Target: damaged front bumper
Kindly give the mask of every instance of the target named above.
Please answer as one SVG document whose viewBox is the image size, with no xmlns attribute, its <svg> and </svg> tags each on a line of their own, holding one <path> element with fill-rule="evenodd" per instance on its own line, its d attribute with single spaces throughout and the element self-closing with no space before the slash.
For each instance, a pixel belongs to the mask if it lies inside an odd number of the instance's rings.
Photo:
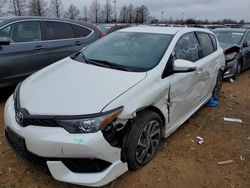
<svg viewBox="0 0 250 188">
<path fill-rule="evenodd" d="M 231 78 L 235 76 L 237 72 L 237 65 L 238 61 L 239 60 L 235 59 L 234 60 L 226 62 L 226 66 L 224 74 L 224 78 L 223 76 L 224 79 Z"/>
<path fill-rule="evenodd" d="M 30 164 L 43 171 L 52 175 L 57 180 L 69 183 L 87 186 L 102 186 L 112 181 L 127 171 L 128 169 L 127 163 L 121 162 L 121 149 L 110 145 L 105 139 L 101 131 L 96 133 L 84 134 L 71 134 L 59 127 L 43 127 L 31 126 L 23 127 L 18 124 L 15 119 L 14 100 L 13 102 L 12 95 L 7 102 L 5 108 L 6 137 L 10 145 L 15 152 Z"/>
</svg>

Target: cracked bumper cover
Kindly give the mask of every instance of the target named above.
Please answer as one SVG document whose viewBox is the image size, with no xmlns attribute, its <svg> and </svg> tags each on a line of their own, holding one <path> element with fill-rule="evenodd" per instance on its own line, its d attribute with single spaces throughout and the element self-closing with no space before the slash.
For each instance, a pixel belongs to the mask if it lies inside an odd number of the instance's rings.
<svg viewBox="0 0 250 188">
<path fill-rule="evenodd" d="M 234 59 L 234 60 L 227 62 L 226 61 L 226 66 L 224 75 L 224 79 L 232 77 L 236 74 L 237 68 L 237 59 Z"/>
<path fill-rule="evenodd" d="M 5 107 L 5 125 L 25 140 L 25 146 L 28 152 L 35 156 L 39 157 L 42 159 L 47 159 L 46 162 L 49 173 L 56 179 L 64 182 L 87 186 L 101 186 L 110 182 L 124 173 L 128 170 L 127 163 L 123 163 L 121 160 L 121 148 L 112 147 L 105 139 L 100 131 L 96 133 L 86 134 L 71 134 L 59 127 L 45 127 L 31 126 L 23 127 L 18 124 L 15 119 L 14 102 L 11 96 L 8 100 Z M 98 159 L 109 162 L 111 164 L 102 171 L 93 173 L 83 173 L 75 172 L 68 168 L 63 161 L 58 159 Z M 80 142 L 77 140 L 83 140 Z"/>
</svg>

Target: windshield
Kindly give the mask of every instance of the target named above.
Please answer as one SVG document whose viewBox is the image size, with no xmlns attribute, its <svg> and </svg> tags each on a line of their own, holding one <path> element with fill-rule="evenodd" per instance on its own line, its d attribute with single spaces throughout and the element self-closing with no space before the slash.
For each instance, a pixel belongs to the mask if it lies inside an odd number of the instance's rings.
<svg viewBox="0 0 250 188">
<path fill-rule="evenodd" d="M 165 53 L 172 39 L 172 35 L 160 34 L 145 33 L 129 32 L 116 32 L 103 38 L 82 51 L 83 59 L 92 61 L 93 62 L 103 63 L 103 65 L 107 64 L 111 64 L 121 67 L 126 68 L 127 71 L 134 71 L 138 72 L 145 71 L 149 70 L 156 66 L 160 61 Z M 108 67 L 113 69 L 114 67 Z"/>
<path fill-rule="evenodd" d="M 229 31 L 214 31 L 214 32 L 217 37 L 219 42 L 231 44 L 240 44 L 240 43 L 242 40 L 244 33 L 245 32 Z"/>
</svg>

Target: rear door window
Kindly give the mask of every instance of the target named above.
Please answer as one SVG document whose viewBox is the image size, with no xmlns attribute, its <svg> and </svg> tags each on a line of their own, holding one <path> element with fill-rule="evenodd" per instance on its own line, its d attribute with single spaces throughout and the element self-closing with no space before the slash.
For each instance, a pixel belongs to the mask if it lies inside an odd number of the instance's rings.
<svg viewBox="0 0 250 188">
<path fill-rule="evenodd" d="M 46 36 L 47 40 L 51 40 L 66 39 L 75 38 L 75 33 L 71 24 L 66 23 L 62 22 L 47 21 L 45 22 L 46 28 Z"/>
<path fill-rule="evenodd" d="M 212 54 L 214 50 L 213 46 L 212 41 L 207 33 L 197 33 L 197 36 L 202 49 L 202 53 L 203 57 L 205 57 L 211 54 L 211 52 Z"/>
<path fill-rule="evenodd" d="M 189 33 L 184 35 L 183 35 L 177 43 L 174 53 L 175 59 L 181 59 L 190 61 L 195 62 L 198 60 L 199 60 L 199 44 L 194 34 L 195 33 Z"/>
<path fill-rule="evenodd" d="M 0 30 L 0 37 L 8 37 L 11 41 L 11 43 L 15 43 L 28 42 L 40 41 L 42 40 L 41 27 L 40 22 L 36 21 L 28 21 L 24 22 L 20 22 L 13 24 L 10 25 Z"/>
<path fill-rule="evenodd" d="M 76 36 L 80 38 L 82 37 L 86 37 L 90 35 L 92 31 L 91 30 L 81 26 L 75 25 L 73 23 L 73 27 L 76 33 Z"/>
</svg>

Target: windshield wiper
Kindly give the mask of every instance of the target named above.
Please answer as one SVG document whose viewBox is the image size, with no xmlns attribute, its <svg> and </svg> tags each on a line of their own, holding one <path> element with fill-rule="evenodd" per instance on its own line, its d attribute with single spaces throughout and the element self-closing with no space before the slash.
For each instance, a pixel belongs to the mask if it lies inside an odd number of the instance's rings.
<svg viewBox="0 0 250 188">
<path fill-rule="evenodd" d="M 129 69 L 121 65 L 115 64 L 111 62 L 105 60 L 101 60 L 89 59 L 85 56 L 83 52 L 80 51 L 78 52 L 77 53 L 72 55 L 71 58 L 74 59 L 80 55 L 81 55 L 81 56 L 85 63 L 90 64 L 97 65 L 95 66 L 105 67 L 112 68 L 125 71 L 129 71 Z"/>
<path fill-rule="evenodd" d="M 92 63 L 85 57 L 85 55 L 80 51 L 70 56 L 72 59 L 75 59 L 79 57 L 79 54 L 80 56 L 84 61 L 85 63 L 90 64 Z M 81 60 L 80 62 L 82 62 Z M 79 60 L 79 59 L 78 58 L 78 60 Z"/>
<path fill-rule="evenodd" d="M 85 56 L 81 51 L 78 51 L 78 52 L 70 56 L 72 59 L 75 59 L 79 57 L 79 54 L 80 56 L 87 64 L 89 62 L 87 58 Z M 82 61 L 81 60 L 81 62 L 82 62 Z"/>
<path fill-rule="evenodd" d="M 129 69 L 124 66 L 117 64 L 104 60 L 98 60 L 92 59 L 88 59 L 90 63 L 91 62 L 92 63 L 103 67 L 107 67 L 116 69 L 125 71 L 129 71 Z"/>
<path fill-rule="evenodd" d="M 80 51 L 80 53 L 85 62 L 85 63 L 90 64 L 91 64 L 91 63 L 88 58 L 87 59 L 83 52 Z"/>
</svg>

